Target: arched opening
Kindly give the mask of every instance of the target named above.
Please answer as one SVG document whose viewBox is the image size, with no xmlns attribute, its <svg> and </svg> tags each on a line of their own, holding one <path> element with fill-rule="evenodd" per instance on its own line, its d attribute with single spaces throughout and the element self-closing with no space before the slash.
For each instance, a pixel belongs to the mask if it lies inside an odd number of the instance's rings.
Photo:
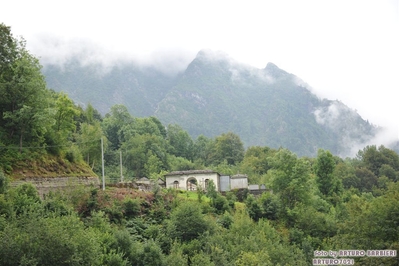
<svg viewBox="0 0 399 266">
<path fill-rule="evenodd" d="M 197 178 L 191 177 L 187 179 L 187 190 L 192 191 L 198 190 L 197 189 L 197 185 L 198 183 L 196 179 Z"/>
<path fill-rule="evenodd" d="M 209 184 L 209 179 L 205 179 L 204 186 L 204 190 L 207 191 Z"/>
<path fill-rule="evenodd" d="M 174 181 L 173 185 L 174 189 L 179 189 L 179 181 Z"/>
</svg>

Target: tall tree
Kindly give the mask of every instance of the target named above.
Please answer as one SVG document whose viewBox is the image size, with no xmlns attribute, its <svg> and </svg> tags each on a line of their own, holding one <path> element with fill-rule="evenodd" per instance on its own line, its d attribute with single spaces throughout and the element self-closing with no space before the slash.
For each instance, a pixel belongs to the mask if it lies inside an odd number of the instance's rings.
<svg viewBox="0 0 399 266">
<path fill-rule="evenodd" d="M 85 160 L 86 160 L 87 164 L 91 165 L 92 169 L 97 165 L 100 165 L 101 159 L 101 139 L 103 136 L 103 134 L 100 123 L 96 120 L 93 124 L 83 123 L 81 126 L 80 134 L 78 135 L 77 139 L 79 143 L 79 147 Z M 105 138 L 104 144 L 105 148 L 107 146 L 108 142 Z"/>
<path fill-rule="evenodd" d="M 244 146 L 239 136 L 231 132 L 228 132 L 216 137 L 213 158 L 214 163 L 218 164 L 226 160 L 229 165 L 235 165 L 239 163 L 243 160 L 244 156 Z"/>
<path fill-rule="evenodd" d="M 399 171 L 399 155 L 392 150 L 387 148 L 382 145 L 377 148 L 374 144 L 366 147 L 358 153 L 357 157 L 362 161 L 363 165 L 373 172 L 374 175 L 379 176 L 380 169 L 384 164 L 392 167 L 395 171 Z"/>
<path fill-rule="evenodd" d="M 167 169 L 168 165 L 167 155 L 165 142 L 163 138 L 156 135 L 145 134 L 143 135 L 137 135 L 130 138 L 121 146 L 122 150 L 126 151 L 126 158 L 124 161 L 124 165 L 129 169 L 127 170 L 133 171 L 136 177 L 141 177 L 152 173 L 148 172 L 153 165 L 156 160 L 156 169 L 160 169 L 162 170 Z"/>
<path fill-rule="evenodd" d="M 341 191 L 342 187 L 341 180 L 334 176 L 334 171 L 336 164 L 332 154 L 328 151 L 323 150 L 319 149 L 315 165 L 315 173 L 317 177 L 317 183 L 320 191 L 323 195 L 327 197 L 331 197 L 335 194 L 336 195 Z"/>
<path fill-rule="evenodd" d="M 14 39 L 12 35 L 10 27 L 6 26 L 5 24 L 1 23 L 0 26 L 0 73 L 2 77 L 6 74 L 6 72 L 11 66 L 17 56 L 17 44 Z"/>
<path fill-rule="evenodd" d="M 19 142 L 21 149 L 24 141 L 34 142 L 39 144 L 44 141 L 44 135 L 53 122 L 50 118 L 49 113 L 51 113 L 48 102 L 50 97 L 49 92 L 46 87 L 44 76 L 41 74 L 39 61 L 27 51 L 24 41 L 15 39 L 5 25 L 1 23 L 0 30 L 2 37 L 1 46 L 0 67 L 1 71 L 0 80 L 0 110 L 1 114 L 0 121 L 0 126 L 4 131 L 11 143 Z"/>
<path fill-rule="evenodd" d="M 75 133 L 76 127 L 76 117 L 78 117 L 80 113 L 79 109 L 75 106 L 73 102 L 66 94 L 62 93 L 54 93 L 53 97 L 54 101 L 54 105 L 52 109 L 54 114 L 53 117 L 54 122 L 53 125 L 52 130 L 49 130 L 46 135 L 46 142 L 51 146 L 51 152 L 58 152 L 66 147 L 67 140 Z"/>
<path fill-rule="evenodd" d="M 268 147 L 252 146 L 247 149 L 242 163 L 240 166 L 242 172 L 247 174 L 251 176 L 251 180 L 253 180 L 252 176 L 253 177 L 259 176 L 267 173 L 270 168 L 269 162 L 270 158 L 277 151 Z"/>
<path fill-rule="evenodd" d="M 304 159 L 297 159 L 296 155 L 285 149 L 279 150 L 271 160 L 272 169 L 270 170 L 273 177 L 272 184 L 273 191 L 278 193 L 284 208 L 292 209 L 299 203 L 308 204 L 311 196 L 310 181 L 310 167 L 308 162 Z"/>
<path fill-rule="evenodd" d="M 169 146 L 169 152 L 174 155 L 178 157 L 182 157 L 187 159 L 189 160 L 193 160 L 193 149 L 194 143 L 189 134 L 180 126 L 176 124 L 170 124 L 167 128 L 167 138 Z"/>
<path fill-rule="evenodd" d="M 106 114 L 102 124 L 103 129 L 105 134 L 107 138 L 110 142 L 111 149 L 116 150 L 120 147 L 125 140 L 125 134 L 131 134 L 126 132 L 131 127 L 134 122 L 134 118 L 130 114 L 127 109 L 125 105 L 113 105 L 111 109 L 110 113 Z"/>
<path fill-rule="evenodd" d="M 193 151 L 194 149 L 193 155 L 196 161 L 197 160 L 200 164 L 204 164 L 206 165 L 210 164 L 210 163 L 212 152 L 214 145 L 214 140 L 207 137 L 203 135 L 199 135 L 201 136 L 198 136 L 194 143 Z"/>
</svg>

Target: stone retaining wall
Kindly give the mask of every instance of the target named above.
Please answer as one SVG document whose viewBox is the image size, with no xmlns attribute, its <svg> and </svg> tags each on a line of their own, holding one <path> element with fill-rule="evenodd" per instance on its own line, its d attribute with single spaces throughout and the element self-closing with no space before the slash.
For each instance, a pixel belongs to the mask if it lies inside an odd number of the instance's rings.
<svg viewBox="0 0 399 266">
<path fill-rule="evenodd" d="M 99 177 L 32 177 L 30 178 L 26 178 L 11 182 L 10 185 L 14 187 L 24 183 L 30 183 L 34 185 L 37 189 L 40 195 L 43 199 L 43 196 L 47 194 L 51 191 L 56 191 L 61 189 L 61 190 L 74 187 L 80 185 L 89 186 L 100 187 L 101 183 Z"/>
</svg>

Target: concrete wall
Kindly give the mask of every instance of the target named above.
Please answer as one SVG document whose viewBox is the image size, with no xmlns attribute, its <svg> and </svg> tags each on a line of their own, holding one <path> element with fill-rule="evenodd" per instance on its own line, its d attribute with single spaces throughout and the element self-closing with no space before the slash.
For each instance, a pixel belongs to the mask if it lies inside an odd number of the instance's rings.
<svg viewBox="0 0 399 266">
<path fill-rule="evenodd" d="M 220 190 L 221 192 L 230 191 L 230 176 L 221 175 L 219 181 L 220 179 Z"/>
<path fill-rule="evenodd" d="M 230 182 L 230 186 L 231 190 L 236 189 L 248 188 L 248 181 L 247 177 L 240 177 L 238 178 L 231 178 Z"/>
</svg>

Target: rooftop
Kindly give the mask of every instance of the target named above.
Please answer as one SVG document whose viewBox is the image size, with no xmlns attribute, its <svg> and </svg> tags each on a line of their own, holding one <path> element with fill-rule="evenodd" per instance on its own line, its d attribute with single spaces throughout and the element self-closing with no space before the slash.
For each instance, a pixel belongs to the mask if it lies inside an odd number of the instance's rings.
<svg viewBox="0 0 399 266">
<path fill-rule="evenodd" d="M 165 176 L 183 175 L 196 174 L 208 174 L 215 173 L 219 174 L 215 171 L 211 170 L 186 170 L 184 171 L 174 171 L 167 174 Z"/>
<path fill-rule="evenodd" d="M 230 177 L 233 179 L 246 178 L 248 178 L 248 176 L 244 174 L 237 174 Z"/>
</svg>

